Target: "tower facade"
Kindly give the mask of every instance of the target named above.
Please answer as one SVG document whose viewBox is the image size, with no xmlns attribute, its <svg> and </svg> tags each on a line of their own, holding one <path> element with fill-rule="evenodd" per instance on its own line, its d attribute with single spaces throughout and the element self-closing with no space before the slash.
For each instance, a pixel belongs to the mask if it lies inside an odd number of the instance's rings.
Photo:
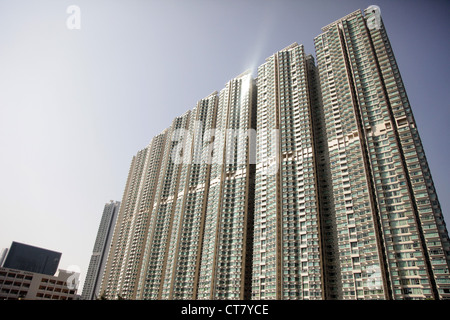
<svg viewBox="0 0 450 320">
<path fill-rule="evenodd" d="M 152 140 L 151 144 L 133 157 L 112 244 L 103 280 L 102 291 L 106 298 L 145 299 L 239 299 L 250 298 L 253 226 L 254 182 L 254 137 L 256 97 L 255 84 L 250 72 L 245 72 L 228 82 L 220 92 L 214 92 L 198 102 L 195 108 L 174 119 L 172 125 Z"/>
<path fill-rule="evenodd" d="M 323 32 L 315 40 L 325 125 L 323 138 L 325 142 L 327 157 L 328 185 L 324 191 L 330 200 L 325 206 L 324 226 L 329 232 L 329 241 L 324 251 L 330 262 L 326 271 L 330 298 L 345 299 L 404 299 L 449 298 L 449 239 L 432 179 L 408 98 L 378 8 L 373 6 L 362 12 L 356 11 L 323 28 Z"/>
<path fill-rule="evenodd" d="M 317 174 L 312 122 L 312 105 L 311 101 L 307 59 L 302 46 L 295 43 L 269 57 L 258 69 L 257 88 L 258 92 L 257 119 L 257 142 L 254 237 L 253 280 L 252 298 L 259 299 L 321 299 L 323 294 L 322 289 L 323 273 L 321 246 Z"/>
<path fill-rule="evenodd" d="M 199 299 L 250 299 L 252 253 L 254 192 L 254 162 L 256 106 L 255 83 L 249 71 L 244 73 L 229 81 L 219 94 L 210 175 L 210 181 L 208 199 L 206 205 L 205 230 L 200 262 L 200 281 L 197 295 Z"/>
<path fill-rule="evenodd" d="M 119 213 L 115 227 L 107 262 L 102 280 L 101 295 L 109 299 L 119 298 L 134 299 L 138 290 L 138 281 L 143 264 L 143 256 L 152 212 L 163 153 L 163 149 L 166 139 L 166 130 L 154 137 L 149 145 L 137 153 L 132 159 Z"/>
<path fill-rule="evenodd" d="M 248 71 L 229 81 L 222 90 L 201 99 L 193 109 L 174 119 L 171 125 L 133 158 L 103 282 L 103 289 L 108 298 L 159 299 L 450 299 L 449 257 L 450 241 L 414 118 L 378 7 L 372 6 L 363 12 L 356 11 L 326 26 L 315 39 L 316 59 L 304 52 L 304 46 L 295 43 L 273 54 L 259 67 L 256 80 Z"/>
</svg>

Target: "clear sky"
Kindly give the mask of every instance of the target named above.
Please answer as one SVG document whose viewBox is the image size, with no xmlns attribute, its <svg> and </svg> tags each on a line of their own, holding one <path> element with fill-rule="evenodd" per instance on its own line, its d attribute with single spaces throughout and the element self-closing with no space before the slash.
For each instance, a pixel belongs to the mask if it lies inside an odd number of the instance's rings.
<svg viewBox="0 0 450 320">
<path fill-rule="evenodd" d="M 379 6 L 410 100 L 446 220 L 450 224 L 450 181 L 449 173 L 450 145 L 447 127 L 450 122 L 449 93 L 450 1 L 356 1 L 204 0 L 167 1 L 107 0 L 40 0 L 0 0 L 0 248 L 10 247 L 12 240 L 62 252 L 61 269 L 74 265 L 80 268 L 82 282 L 87 270 L 104 204 L 110 200 L 121 200 L 132 156 L 149 143 L 151 138 L 169 126 L 175 117 L 194 107 L 197 101 L 223 88 L 226 82 L 246 70 L 261 65 L 266 57 L 294 42 L 303 44 L 307 52 L 314 54 L 313 38 L 320 33 L 322 27 L 355 10 L 374 4 Z M 66 11 L 71 4 L 81 9 L 79 30 L 68 29 L 66 23 L 70 15 Z"/>
</svg>

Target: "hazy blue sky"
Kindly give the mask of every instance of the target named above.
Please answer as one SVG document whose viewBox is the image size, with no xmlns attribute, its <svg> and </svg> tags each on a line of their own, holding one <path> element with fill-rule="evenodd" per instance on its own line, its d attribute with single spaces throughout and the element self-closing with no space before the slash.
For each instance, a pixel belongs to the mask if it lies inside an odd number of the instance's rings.
<svg viewBox="0 0 450 320">
<path fill-rule="evenodd" d="M 138 1 L 64 0 L 40 1 L 0 0 L 0 248 L 9 246 L 14 240 L 62 252 L 61 269 L 75 264 L 80 267 L 84 280 L 104 205 L 109 200 L 121 200 L 132 155 L 147 145 L 152 137 L 170 125 L 173 118 L 194 107 L 196 102 L 216 90 L 221 90 L 227 81 L 248 69 L 261 65 L 266 57 L 294 42 L 304 44 L 307 51 L 314 54 L 313 38 L 319 34 L 322 27 L 357 9 L 363 9 L 373 4 L 380 6 L 383 19 L 394 50 L 420 132 L 446 220 L 450 223 L 450 186 L 448 165 L 450 157 L 448 125 L 450 121 L 449 97 L 450 1 L 266 1 L 217 1 Z M 65 24 L 70 15 L 65 11 L 69 5 L 77 5 L 81 10 L 81 30 L 69 30 Z"/>
</svg>

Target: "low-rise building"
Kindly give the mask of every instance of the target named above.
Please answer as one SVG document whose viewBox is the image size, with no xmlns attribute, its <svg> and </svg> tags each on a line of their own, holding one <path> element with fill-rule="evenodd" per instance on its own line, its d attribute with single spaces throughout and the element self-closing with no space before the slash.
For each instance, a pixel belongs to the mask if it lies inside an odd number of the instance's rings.
<svg viewBox="0 0 450 320">
<path fill-rule="evenodd" d="M 43 274 L 1 267 L 0 270 L 0 300 L 74 300 L 78 297 L 76 294 L 79 274 L 74 272 L 59 269 L 54 276 Z"/>
</svg>

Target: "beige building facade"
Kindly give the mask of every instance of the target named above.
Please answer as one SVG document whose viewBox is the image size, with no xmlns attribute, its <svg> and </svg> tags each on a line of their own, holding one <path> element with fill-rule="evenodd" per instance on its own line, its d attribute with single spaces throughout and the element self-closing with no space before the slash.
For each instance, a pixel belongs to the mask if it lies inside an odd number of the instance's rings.
<svg viewBox="0 0 450 320">
<path fill-rule="evenodd" d="M 78 274 L 60 269 L 54 276 L 6 268 L 0 268 L 0 300 L 73 300 L 77 299 L 77 293 Z"/>
</svg>

